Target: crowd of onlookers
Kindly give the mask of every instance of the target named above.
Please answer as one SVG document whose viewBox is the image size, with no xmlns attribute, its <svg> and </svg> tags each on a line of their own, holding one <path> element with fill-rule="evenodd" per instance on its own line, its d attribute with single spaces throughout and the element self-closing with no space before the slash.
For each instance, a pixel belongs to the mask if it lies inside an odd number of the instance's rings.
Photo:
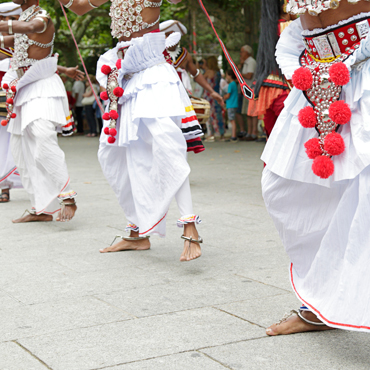
<svg viewBox="0 0 370 370">
<path fill-rule="evenodd" d="M 211 98 L 209 93 L 203 90 L 201 86 L 193 82 L 193 95 L 208 100 L 211 105 L 211 115 L 206 128 L 204 128 L 206 135 L 206 141 L 215 141 L 216 135 L 223 141 L 249 141 L 264 140 L 264 138 L 258 138 L 258 118 L 249 107 L 249 101 L 243 96 L 235 75 L 231 69 L 225 72 L 220 69 L 218 61 L 215 56 L 211 56 L 196 62 L 197 66 L 202 72 L 207 81 L 217 93 L 218 93 L 225 99 L 225 108 L 221 107 L 218 102 Z M 256 69 L 256 62 L 253 56 L 253 49 L 248 45 L 244 45 L 240 51 L 240 60 L 239 69 L 247 84 L 251 87 Z M 225 132 L 230 127 L 231 129 L 231 139 L 225 138 Z"/>
<path fill-rule="evenodd" d="M 219 67 L 219 61 L 214 55 L 194 62 L 197 66 L 213 89 L 222 96 L 225 101 L 224 108 L 205 90 L 195 82 L 192 83 L 192 96 L 205 99 L 211 104 L 211 114 L 207 124 L 202 126 L 206 137 L 205 141 L 215 141 L 216 137 L 222 141 L 232 141 L 230 142 L 264 140 L 264 138 L 258 138 L 258 119 L 249 108 L 249 101 L 243 96 L 235 75 L 231 69 L 224 72 Z M 64 76 L 62 78 L 66 88 L 70 106 L 75 122 L 75 134 L 90 137 L 96 137 L 102 130 L 102 116 L 91 87 L 86 78 L 82 81 L 71 81 Z M 257 63 L 253 57 L 253 49 L 248 45 L 241 47 L 239 69 L 247 84 L 251 87 Z M 99 87 L 94 76 L 89 75 L 96 96 L 99 97 Z M 231 129 L 231 137 L 225 135 L 227 129 Z"/>
<path fill-rule="evenodd" d="M 63 76 L 62 77 L 67 93 L 70 109 L 73 113 L 75 124 L 75 135 L 84 135 L 88 137 L 96 137 L 102 130 L 103 125 L 101 112 L 96 101 L 95 94 L 99 99 L 99 88 L 96 79 L 93 75 L 89 75 L 95 95 L 86 77 L 84 80 L 71 82 L 67 77 Z"/>
</svg>

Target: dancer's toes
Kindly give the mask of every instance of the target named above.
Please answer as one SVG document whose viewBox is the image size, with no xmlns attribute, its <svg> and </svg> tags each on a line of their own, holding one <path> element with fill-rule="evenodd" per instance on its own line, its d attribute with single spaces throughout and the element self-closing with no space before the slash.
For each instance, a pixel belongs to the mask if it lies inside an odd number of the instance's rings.
<svg viewBox="0 0 370 370">
<path fill-rule="evenodd" d="M 71 220 L 74 216 L 76 212 L 77 208 L 75 201 L 72 199 L 65 199 L 61 204 L 61 209 L 58 214 L 56 221 L 61 222 L 67 222 Z"/>
<path fill-rule="evenodd" d="M 106 248 L 102 249 L 99 250 L 100 253 L 106 253 L 123 251 L 132 250 L 146 250 L 150 249 L 150 243 L 149 238 L 143 238 L 139 240 L 124 240 L 124 239 L 117 243 Z"/>
<path fill-rule="evenodd" d="M 287 318 L 285 317 L 277 323 L 272 325 L 266 329 L 266 334 L 270 336 L 283 335 L 312 331 L 318 331 L 329 330 L 334 329 L 325 325 L 319 325 L 322 323 L 313 313 L 308 311 L 304 312 L 301 311 L 301 315 L 306 319 L 317 324 L 311 324 L 305 321 L 299 317 L 295 311 L 292 311 Z"/>
<path fill-rule="evenodd" d="M 37 222 L 49 222 L 53 220 L 53 216 L 44 214 L 37 215 L 32 213 L 22 217 L 11 221 L 14 223 L 18 223 Z"/>
<path fill-rule="evenodd" d="M 200 243 L 185 241 L 184 246 L 183 252 L 182 253 L 180 259 L 181 262 L 194 260 L 200 257 L 202 253 L 201 252 L 201 248 L 199 244 Z"/>
</svg>

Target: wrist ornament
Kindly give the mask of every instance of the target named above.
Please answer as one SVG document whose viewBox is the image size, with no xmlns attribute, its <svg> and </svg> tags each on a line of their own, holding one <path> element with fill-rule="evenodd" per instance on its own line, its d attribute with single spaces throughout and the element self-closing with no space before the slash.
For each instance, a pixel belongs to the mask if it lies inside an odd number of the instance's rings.
<svg viewBox="0 0 370 370">
<path fill-rule="evenodd" d="M 5 48 L 4 37 L 1 33 L 0 36 L 0 48 L 4 48 L 3 49 Z"/>
</svg>

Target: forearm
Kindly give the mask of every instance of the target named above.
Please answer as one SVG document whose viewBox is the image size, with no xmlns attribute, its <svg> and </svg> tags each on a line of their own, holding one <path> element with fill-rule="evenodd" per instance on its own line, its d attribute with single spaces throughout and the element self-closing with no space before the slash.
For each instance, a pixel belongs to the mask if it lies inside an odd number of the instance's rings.
<svg viewBox="0 0 370 370">
<path fill-rule="evenodd" d="M 209 84 L 201 73 L 196 77 L 194 79 L 195 83 L 196 82 L 207 91 L 210 93 L 213 93 L 214 91 L 214 90 Z"/>
<path fill-rule="evenodd" d="M 14 47 L 14 36 L 0 36 L 0 47 L 3 48 L 7 48 Z"/>
<path fill-rule="evenodd" d="M 72 0 L 59 0 L 62 5 L 66 6 L 70 5 L 68 9 L 78 15 L 83 15 L 95 8 L 93 6 L 98 7 L 109 1 L 110 0 Z"/>
<path fill-rule="evenodd" d="M 39 20 L 35 20 L 31 22 L 15 21 L 0 21 L 0 30 L 1 34 L 3 32 L 8 34 L 11 35 L 15 33 L 26 34 L 36 33 L 44 29 L 44 23 Z"/>
</svg>

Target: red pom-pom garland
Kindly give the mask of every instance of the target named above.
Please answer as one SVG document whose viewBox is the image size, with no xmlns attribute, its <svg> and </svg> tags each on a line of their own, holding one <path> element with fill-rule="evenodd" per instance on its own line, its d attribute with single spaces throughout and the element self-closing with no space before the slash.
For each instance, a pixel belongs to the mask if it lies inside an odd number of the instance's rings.
<svg viewBox="0 0 370 370">
<path fill-rule="evenodd" d="M 320 142 L 318 138 L 314 138 L 310 139 L 304 144 L 306 151 L 307 156 L 311 159 L 314 159 L 319 156 L 323 154 L 320 144 Z"/>
<path fill-rule="evenodd" d="M 109 131 L 109 135 L 114 137 L 115 136 L 117 135 L 117 130 L 114 128 L 110 128 Z"/>
<path fill-rule="evenodd" d="M 107 121 L 110 120 L 110 116 L 109 113 L 105 112 L 107 113 L 104 113 L 102 117 L 104 121 L 105 120 Z"/>
<path fill-rule="evenodd" d="M 121 69 L 122 60 L 120 59 L 118 59 L 116 63 L 116 67 L 117 69 Z"/>
<path fill-rule="evenodd" d="M 109 99 L 108 94 L 106 91 L 104 91 L 100 93 L 100 98 L 105 101 Z"/>
<path fill-rule="evenodd" d="M 14 118 L 12 119 L 16 118 L 17 114 L 16 116 L 16 113 L 12 113 L 11 116 L 11 118 Z"/>
<path fill-rule="evenodd" d="M 311 106 L 307 106 L 299 111 L 298 115 L 298 119 L 301 125 L 306 128 L 314 128 L 317 122 L 317 118 L 314 110 Z"/>
<path fill-rule="evenodd" d="M 8 98 L 6 101 L 7 104 L 12 105 L 14 104 L 14 102 L 13 98 Z"/>
<path fill-rule="evenodd" d="M 112 71 L 111 67 L 108 65 L 103 65 L 101 69 L 101 72 L 106 75 L 109 75 Z"/>
<path fill-rule="evenodd" d="M 341 135 L 335 132 L 329 134 L 325 137 L 324 144 L 324 150 L 329 154 L 333 156 L 342 154 L 344 152 L 345 148 L 345 144 L 343 139 Z"/>
<path fill-rule="evenodd" d="M 118 112 L 114 110 L 111 110 L 109 113 L 111 119 L 113 120 L 117 120 L 118 118 Z"/>
<path fill-rule="evenodd" d="M 114 137 L 110 136 L 109 136 L 107 141 L 108 141 L 109 144 L 113 144 L 116 140 Z"/>
<path fill-rule="evenodd" d="M 105 127 L 104 129 L 104 133 L 107 135 L 109 135 L 109 129 L 110 131 L 109 127 Z"/>
<path fill-rule="evenodd" d="M 121 87 L 117 87 L 113 90 L 113 94 L 117 97 L 121 97 L 123 95 L 124 91 Z"/>
<path fill-rule="evenodd" d="M 329 72 L 330 78 L 333 83 L 338 86 L 343 86 L 347 84 L 350 80 L 350 74 L 348 69 L 344 63 L 342 62 L 338 62 L 334 64 L 329 68 Z"/>
<path fill-rule="evenodd" d="M 5 127 L 7 125 L 8 121 L 6 120 L 2 120 L 1 123 L 1 125 Z"/>
<path fill-rule="evenodd" d="M 350 108 L 348 104 L 341 100 L 335 102 L 330 105 L 329 110 L 329 118 L 335 123 L 341 125 L 345 124 L 349 122 L 351 118 L 351 112 Z"/>
<path fill-rule="evenodd" d="M 311 73 L 309 69 L 304 67 L 299 67 L 294 73 L 292 77 L 292 80 L 293 84 L 297 89 L 302 90 L 307 90 L 311 88 L 313 82 L 313 78 Z"/>
<path fill-rule="evenodd" d="M 3 89 L 8 90 L 9 89 L 9 85 L 5 83 L 3 85 Z"/>
<path fill-rule="evenodd" d="M 11 86 L 11 91 L 15 93 L 16 91 L 16 86 Z"/>
<path fill-rule="evenodd" d="M 332 160 L 329 157 L 325 156 L 317 156 L 313 161 L 312 165 L 312 169 L 315 175 L 319 176 L 321 178 L 326 179 L 330 177 L 334 172 L 334 164 Z"/>
</svg>

